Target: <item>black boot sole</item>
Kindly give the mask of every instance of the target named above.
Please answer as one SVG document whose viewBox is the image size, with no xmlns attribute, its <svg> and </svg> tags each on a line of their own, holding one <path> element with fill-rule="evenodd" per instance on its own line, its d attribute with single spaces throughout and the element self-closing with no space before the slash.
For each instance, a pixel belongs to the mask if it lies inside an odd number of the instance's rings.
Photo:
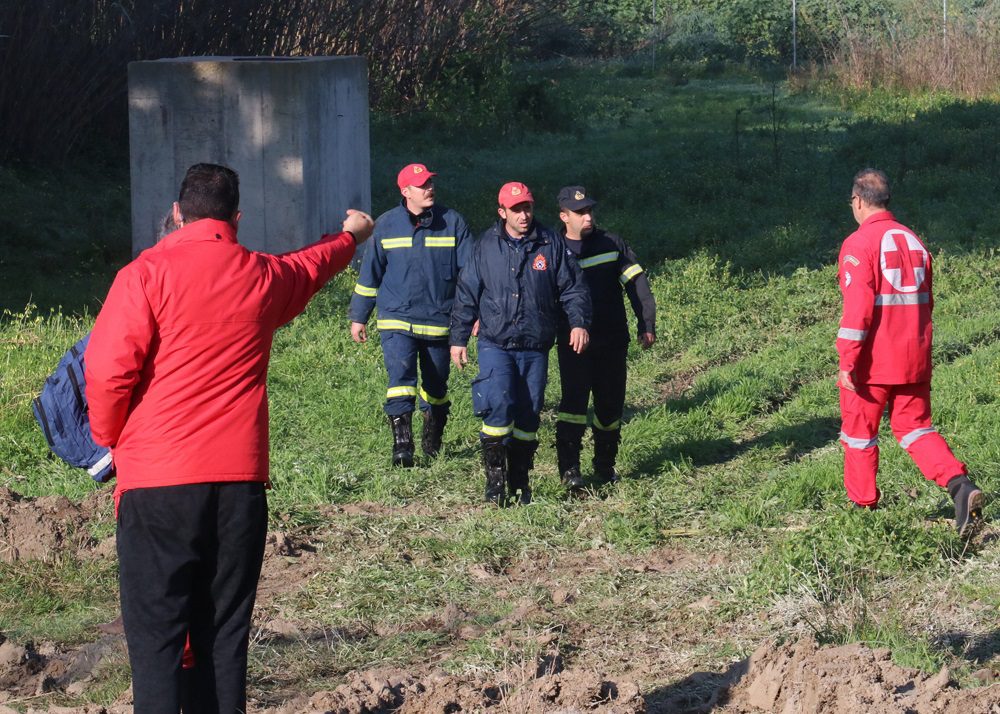
<svg viewBox="0 0 1000 714">
<path fill-rule="evenodd" d="M 394 454 L 392 460 L 393 466 L 397 467 L 410 468 L 414 466 L 414 455 L 411 453 L 398 455 Z"/>
<path fill-rule="evenodd" d="M 976 489 L 967 496 L 966 505 L 968 516 L 963 524 L 956 524 L 960 538 L 967 540 L 973 537 L 979 530 L 983 524 L 982 511 L 985 499 L 982 490 Z"/>
</svg>

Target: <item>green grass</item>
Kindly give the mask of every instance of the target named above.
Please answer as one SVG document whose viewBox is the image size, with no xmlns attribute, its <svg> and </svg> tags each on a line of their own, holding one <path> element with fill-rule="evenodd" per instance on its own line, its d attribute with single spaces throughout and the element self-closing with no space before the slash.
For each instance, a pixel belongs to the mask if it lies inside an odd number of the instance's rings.
<svg viewBox="0 0 1000 714">
<path fill-rule="evenodd" d="M 997 104 L 922 97 L 789 94 L 784 85 L 741 75 L 678 85 L 662 73 L 589 65 L 540 68 L 563 118 L 540 130 L 501 133 L 442 116 L 375 118 L 372 134 L 375 213 L 395 203 L 392 177 L 400 164 L 419 159 L 438 171 L 439 200 L 462 211 L 478 231 L 492 219 L 496 188 L 506 180 L 524 180 L 536 194 L 541 221 L 554 223 L 554 193 L 564 184 L 583 183 L 599 198 L 598 221 L 630 240 L 650 276 L 659 305 L 658 344 L 646 353 L 633 347 L 620 468 L 626 478 L 619 488 L 568 501 L 558 483 L 553 445 L 558 379 L 553 355 L 531 507 L 498 511 L 481 506 L 482 479 L 468 388 L 475 369 L 453 373 L 449 388 L 454 404 L 442 458 L 409 471 L 388 468 L 389 434 L 381 410 L 385 382 L 378 342 L 351 343 L 346 312 L 354 276 L 339 275 L 275 341 L 270 377 L 273 526 L 319 540 L 319 570 L 297 587 L 261 604 L 259 618 L 290 618 L 320 637 L 255 639 L 250 686 L 261 698 L 277 701 L 295 690 L 335 686 L 349 670 L 390 664 L 417 669 L 433 664 L 454 672 L 493 671 L 534 658 L 539 632 L 557 631 L 567 661 L 627 673 L 654 687 L 706 668 L 720 671 L 768 637 L 791 638 L 810 631 L 827 643 L 862 641 L 892 648 L 899 663 L 931 670 L 946 664 L 962 674 L 993 662 L 998 558 L 992 542 L 966 550 L 945 521 L 951 510 L 945 491 L 925 482 L 885 428 L 880 479 L 886 507 L 875 513 L 851 511 L 843 494 L 834 348 L 839 302 L 833 263 L 841 240 L 854 228 L 847 205 L 851 176 L 865 164 L 883 167 L 895 181 L 894 210 L 928 241 L 936 260 L 934 422 L 990 495 L 1000 490 L 1000 294 Z M 121 157 L 99 175 L 81 166 L 61 171 L 67 205 L 54 219 L 69 239 L 59 244 L 76 266 L 64 276 L 30 260 L 47 228 L 44 207 L 56 173 L 0 167 L 5 226 L 28 243 L 5 242 L 3 264 L 20 267 L 0 288 L 0 452 L 0 484 L 32 497 L 57 493 L 80 499 L 97 488 L 82 474 L 48 458 L 27 404 L 63 350 L 86 329 L 116 266 L 127 260 L 127 198 Z M 0 630 L 15 636 L 81 641 L 114 605 L 113 567 L 63 561 L 5 566 L 0 575 Z M 434 622 L 449 605 L 461 608 L 474 633 L 461 637 Z M 363 514 L 330 515 L 329 505 L 361 507 Z M 111 261 L 89 260 L 95 239 Z M 570 602 L 553 602 L 557 588 L 575 592 Z M 708 610 L 688 608 L 706 596 L 714 603 Z M 97 216 L 82 208 L 95 197 Z"/>
</svg>

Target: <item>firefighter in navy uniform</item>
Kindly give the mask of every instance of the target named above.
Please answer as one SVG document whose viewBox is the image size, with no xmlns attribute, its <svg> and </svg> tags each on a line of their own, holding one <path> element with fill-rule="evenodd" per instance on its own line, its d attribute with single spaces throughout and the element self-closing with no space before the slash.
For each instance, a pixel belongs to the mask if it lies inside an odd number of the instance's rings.
<svg viewBox="0 0 1000 714">
<path fill-rule="evenodd" d="M 548 354 L 556 337 L 560 320 L 566 320 L 566 348 L 579 353 L 587 349 L 591 312 L 590 299 L 579 267 L 561 236 L 533 220 L 534 202 L 527 185 L 514 182 L 505 184 L 498 193 L 499 220 L 479 238 L 459 280 L 451 322 L 451 357 L 460 369 L 467 363 L 467 344 L 478 318 L 478 351 L 479 373 L 472 385 L 474 412 L 483 419 L 480 436 L 486 479 L 485 498 L 501 506 L 514 499 L 525 505 L 531 501 L 529 475 L 537 445 L 537 432 L 547 378 Z"/>
<path fill-rule="evenodd" d="M 566 341 L 561 334 L 557 347 L 562 391 L 556 430 L 558 468 L 564 484 L 573 491 L 584 487 L 580 466 L 581 441 L 587 425 L 588 400 L 593 393 L 594 409 L 593 429 L 594 445 L 593 467 L 596 482 L 613 483 L 618 480 L 615 464 L 619 445 L 626 384 L 626 360 L 630 336 L 623 295 L 627 294 L 637 319 L 637 335 L 642 348 L 649 348 L 655 341 L 655 303 L 647 278 L 630 247 L 618 236 L 596 227 L 593 216 L 594 201 L 582 186 L 569 186 L 560 190 L 557 200 L 566 244 L 577 257 L 592 298 L 593 316 L 588 350 L 581 354 L 567 348 Z M 564 325 L 561 332 L 565 333 L 569 327 Z"/>
<path fill-rule="evenodd" d="M 423 418 L 422 451 L 431 458 L 439 453 L 450 404 L 447 390 L 450 362 L 448 339 L 450 318 L 458 274 L 471 250 L 473 239 L 462 215 L 435 202 L 434 174 L 422 164 L 409 164 L 398 173 L 397 184 L 403 197 L 401 204 L 378 217 L 372 237 L 362 261 L 359 276 L 349 308 L 352 338 L 357 342 L 367 341 L 366 324 L 374 308 L 378 308 L 377 321 L 388 378 L 388 387 L 384 406 L 393 434 L 392 464 L 410 468 L 414 462 L 412 416 L 418 396 Z M 421 379 L 418 390 L 418 362 Z"/>
</svg>

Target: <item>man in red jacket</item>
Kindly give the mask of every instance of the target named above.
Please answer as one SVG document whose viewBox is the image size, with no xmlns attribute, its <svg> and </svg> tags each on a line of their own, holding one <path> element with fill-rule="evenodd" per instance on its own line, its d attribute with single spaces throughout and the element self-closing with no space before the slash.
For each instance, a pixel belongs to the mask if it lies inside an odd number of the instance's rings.
<svg viewBox="0 0 1000 714">
<path fill-rule="evenodd" d="M 845 484 L 849 498 L 860 507 L 876 508 L 881 494 L 876 486 L 879 452 L 877 444 L 880 419 L 888 404 L 891 427 L 898 442 L 906 450 L 926 478 L 947 489 L 954 502 L 956 527 L 962 537 L 970 536 L 980 521 L 984 497 L 982 491 L 968 478 L 966 466 L 956 459 L 943 437 L 932 427 L 930 397 L 932 328 L 931 315 L 933 309 L 931 255 L 913 232 L 898 222 L 887 209 L 891 195 L 887 175 L 875 169 L 864 169 L 855 176 L 851 198 L 852 211 L 860 228 L 844 241 L 839 256 L 839 280 L 844 305 L 837 340 L 842 427 L 840 438 L 845 448 Z"/>
<path fill-rule="evenodd" d="M 267 369 L 274 330 L 296 317 L 329 278 L 348 264 L 356 248 L 373 230 L 370 216 L 350 210 L 341 231 L 302 249 L 279 256 L 249 251 L 237 242 L 239 190 L 237 173 L 225 167 L 201 163 L 188 169 L 172 212 L 178 228 L 118 272 L 95 324 L 86 354 L 86 391 L 94 441 L 112 448 L 117 471 L 116 500 L 121 606 L 132 671 L 135 712 L 176 714 L 180 710 L 182 654 L 188 632 L 196 664 L 192 684 L 199 711 L 232 713 L 245 711 L 248 635 L 267 529 L 268 439 Z"/>
</svg>

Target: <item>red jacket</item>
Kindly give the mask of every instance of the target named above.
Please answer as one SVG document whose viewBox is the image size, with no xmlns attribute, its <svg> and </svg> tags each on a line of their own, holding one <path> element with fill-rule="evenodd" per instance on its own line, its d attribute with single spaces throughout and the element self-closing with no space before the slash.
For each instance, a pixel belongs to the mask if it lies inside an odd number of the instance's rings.
<svg viewBox="0 0 1000 714">
<path fill-rule="evenodd" d="M 280 256 L 253 252 L 238 244 L 235 230 L 227 223 L 204 218 L 174 232 L 119 271 L 96 321 L 86 353 L 86 388 L 92 432 L 96 443 L 113 447 L 117 474 L 116 497 L 128 489 L 207 482 L 268 480 L 268 412 L 266 377 L 274 330 L 296 317 L 330 277 L 346 266 L 354 253 L 355 243 L 349 232 L 325 237 L 317 243 Z"/>
<path fill-rule="evenodd" d="M 843 310 L 836 344 L 840 359 L 840 370 L 853 372 L 854 382 L 873 384 L 903 384 L 929 381 L 931 377 L 932 313 L 933 307 L 931 257 L 922 242 L 886 210 L 870 215 L 843 243 L 839 258 L 839 279 L 843 300 Z"/>
</svg>

